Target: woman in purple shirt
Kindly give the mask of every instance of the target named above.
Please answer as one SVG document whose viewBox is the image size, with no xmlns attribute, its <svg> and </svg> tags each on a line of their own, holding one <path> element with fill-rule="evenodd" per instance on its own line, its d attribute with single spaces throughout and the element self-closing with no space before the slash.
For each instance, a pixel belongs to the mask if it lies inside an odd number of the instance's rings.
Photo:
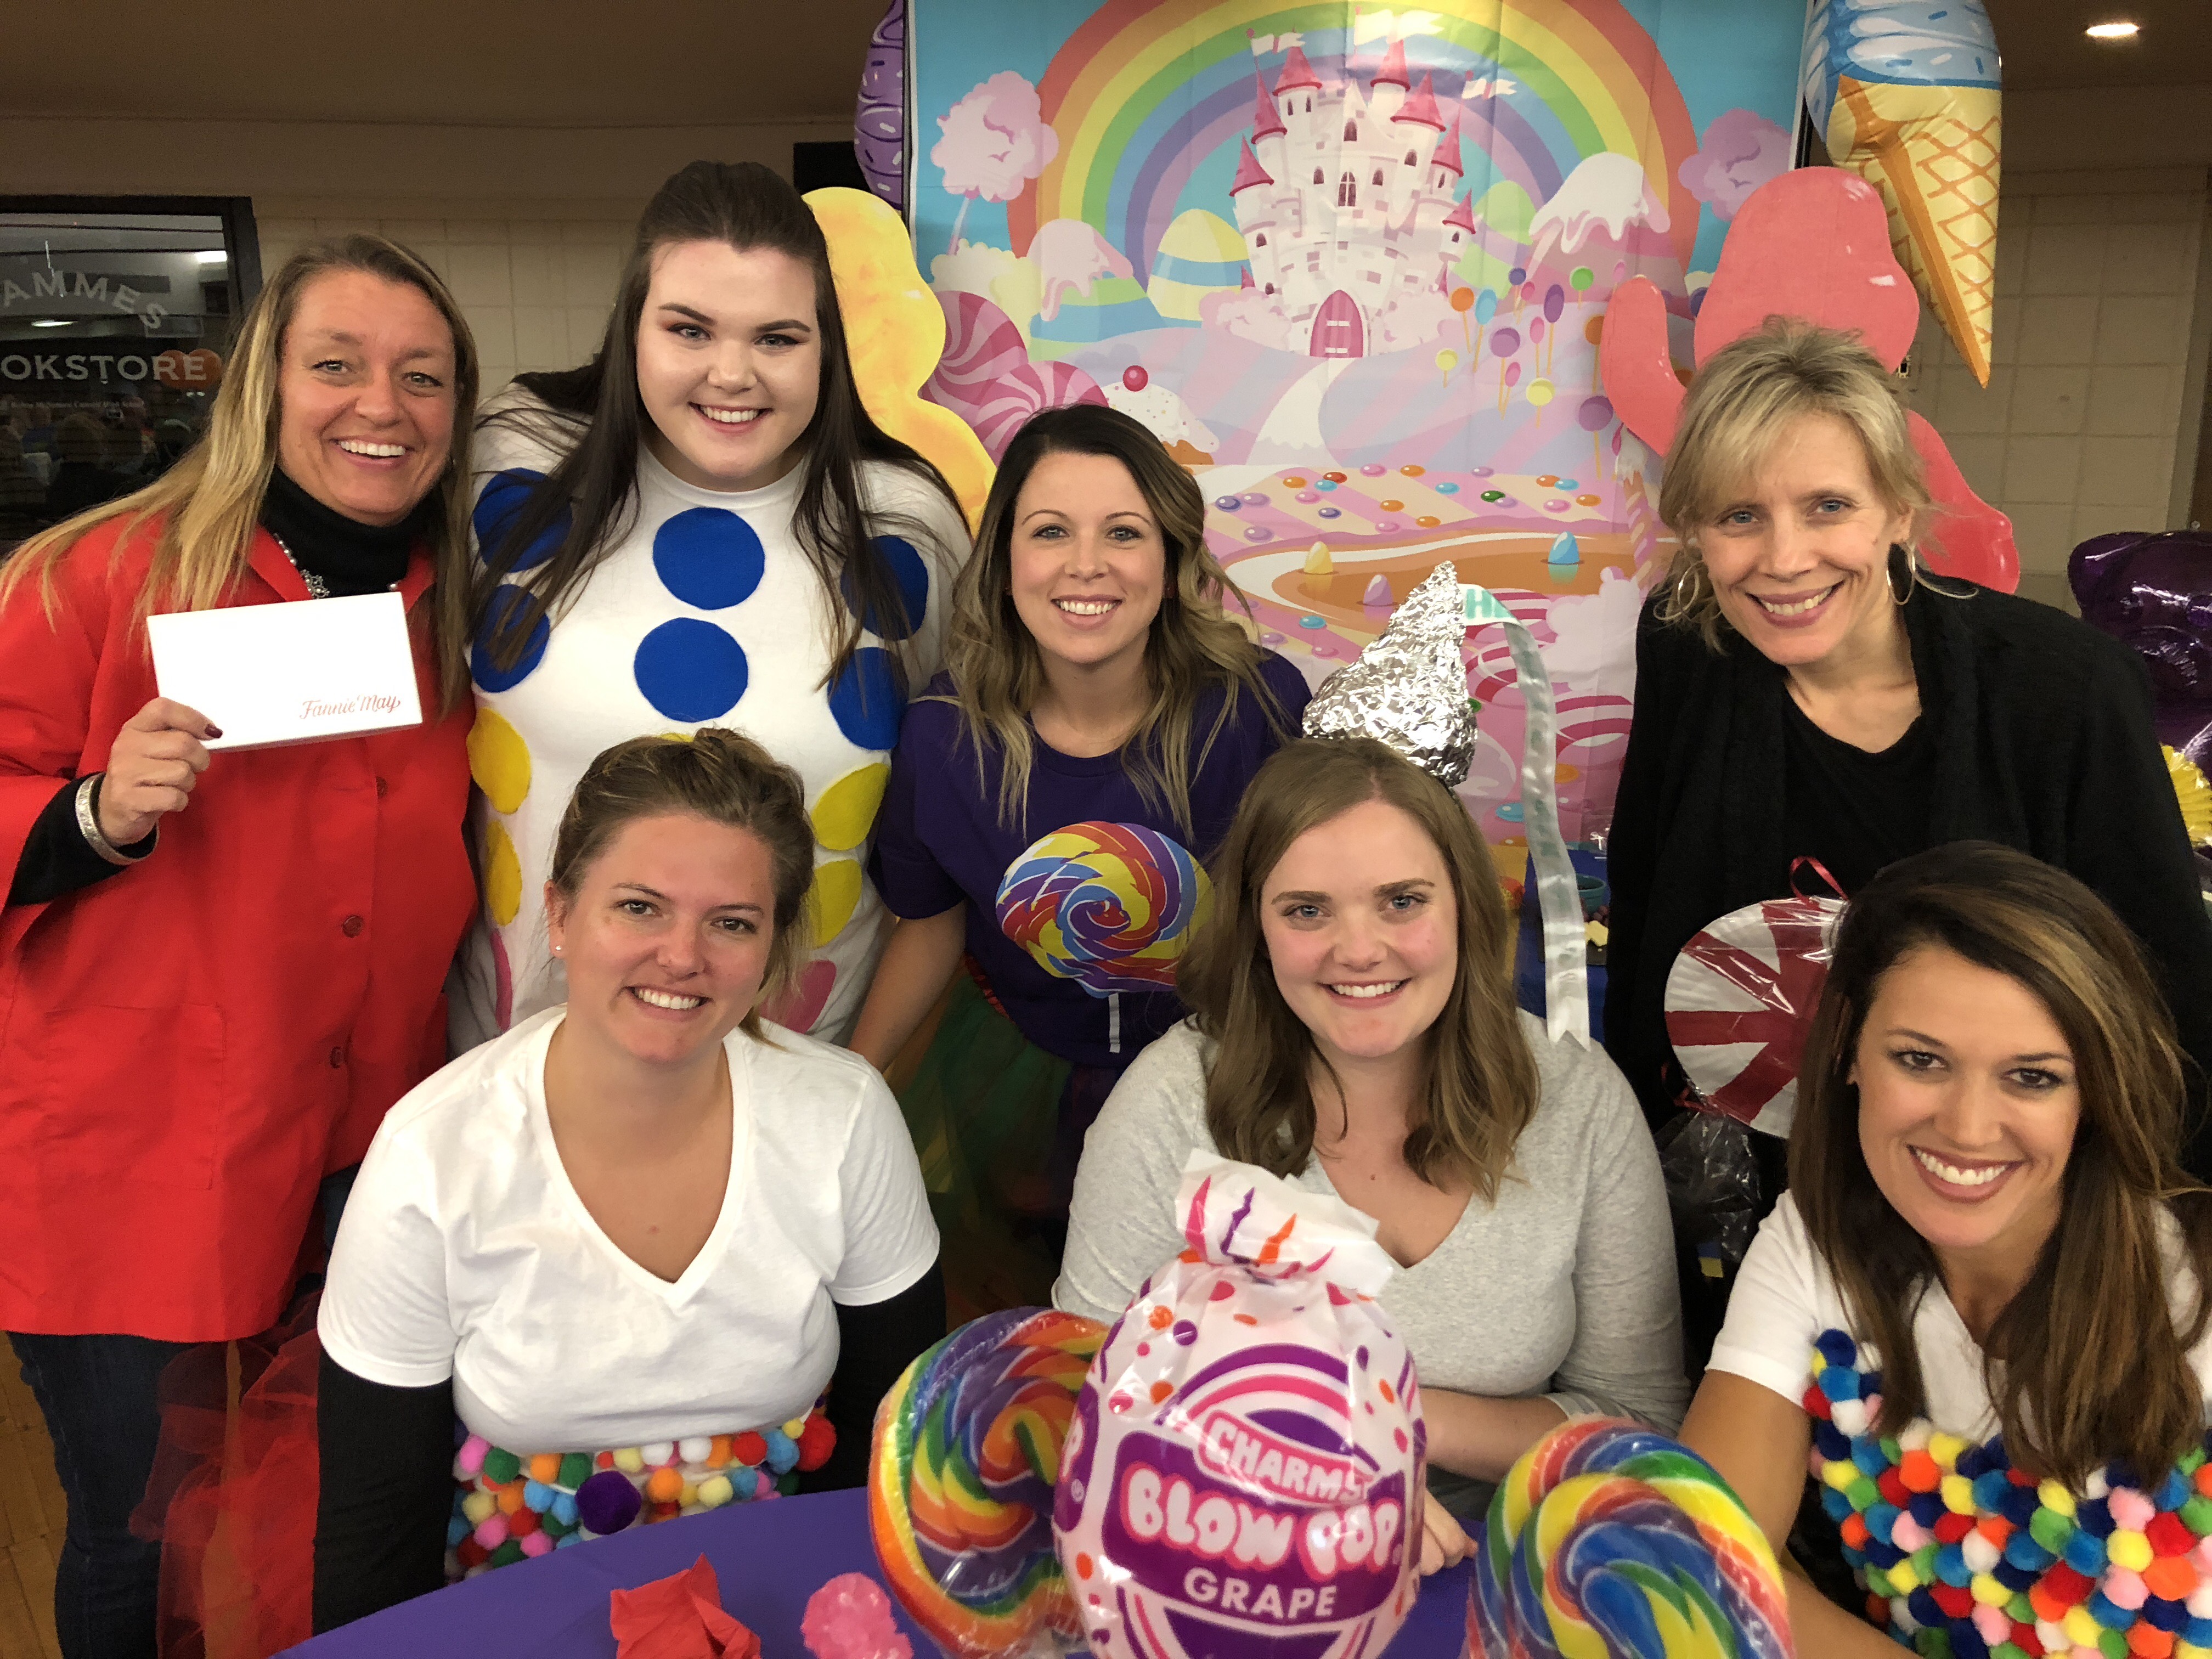
<svg viewBox="0 0 2212 1659">
<path fill-rule="evenodd" d="M 901 1095 L 942 1233 L 949 1305 L 956 1322 L 1000 1307 L 1045 1303 L 1057 1273 L 1075 1166 L 1085 1131 L 1126 1064 L 1185 1013 L 1174 992 L 1175 965 L 1212 904 L 1202 862 L 1225 832 L 1251 775 L 1296 726 L 1310 691 L 1293 665 L 1253 644 L 1224 607 L 1229 581 L 1203 543 L 1203 500 L 1194 481 L 1141 424 L 1104 406 L 1079 405 L 1040 413 L 1009 446 L 985 509 L 977 548 L 954 593 L 947 672 L 908 709 L 878 825 L 871 873 L 898 922 L 860 1015 L 852 1046 L 881 1068 L 908 1043 L 956 978 L 952 998 L 916 1076 Z"/>
</svg>

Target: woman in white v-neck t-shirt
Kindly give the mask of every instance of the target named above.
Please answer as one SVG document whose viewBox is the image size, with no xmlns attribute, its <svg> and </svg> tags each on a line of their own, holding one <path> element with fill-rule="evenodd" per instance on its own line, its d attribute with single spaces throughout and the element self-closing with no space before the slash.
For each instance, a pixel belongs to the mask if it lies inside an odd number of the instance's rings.
<svg viewBox="0 0 2212 1659">
<path fill-rule="evenodd" d="M 832 1486 L 861 1477 L 875 1403 L 912 1357 L 943 1333 L 936 1237 L 913 1148 L 895 1102 L 876 1071 L 854 1054 L 763 1022 L 757 1012 L 803 961 L 805 903 L 814 848 L 798 779 L 745 737 L 710 726 L 688 740 L 634 738 L 593 761 L 562 821 L 546 901 L 550 947 L 568 963 L 569 998 L 449 1065 L 392 1109 L 364 1162 L 337 1240 L 318 1322 L 324 1351 L 319 1408 L 322 1470 L 315 1563 L 315 1628 L 325 1629 L 469 1573 L 629 1526 L 791 1491 L 804 1471 Z"/>
</svg>

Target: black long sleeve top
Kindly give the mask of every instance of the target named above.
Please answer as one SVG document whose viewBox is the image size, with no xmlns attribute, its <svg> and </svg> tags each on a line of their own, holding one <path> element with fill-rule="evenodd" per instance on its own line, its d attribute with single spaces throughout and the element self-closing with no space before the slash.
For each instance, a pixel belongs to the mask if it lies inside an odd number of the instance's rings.
<svg viewBox="0 0 2212 1659">
<path fill-rule="evenodd" d="M 2057 610 L 1965 583 L 1945 581 L 1958 596 L 1919 587 L 1904 608 L 1932 762 L 1923 846 L 1977 838 L 2008 844 L 2070 872 L 2099 893 L 2146 947 L 2197 1073 L 2191 1091 L 2199 1109 L 2183 1151 L 2185 1165 L 2200 1179 L 2212 1173 L 2212 1139 L 2200 1112 L 2212 1055 L 2212 936 L 2179 807 L 2154 732 L 2149 681 L 2140 659 L 2118 642 Z M 1784 672 L 1732 633 L 1716 653 L 1694 631 L 1659 623 L 1654 599 L 1639 618 L 1635 713 L 1616 804 L 1607 866 L 1613 901 L 1606 1042 L 1656 1126 L 1673 1109 L 1681 1080 L 1663 1024 L 1664 986 L 1676 955 L 1699 929 L 1736 908 L 1789 895 L 1791 844 Z"/>
</svg>

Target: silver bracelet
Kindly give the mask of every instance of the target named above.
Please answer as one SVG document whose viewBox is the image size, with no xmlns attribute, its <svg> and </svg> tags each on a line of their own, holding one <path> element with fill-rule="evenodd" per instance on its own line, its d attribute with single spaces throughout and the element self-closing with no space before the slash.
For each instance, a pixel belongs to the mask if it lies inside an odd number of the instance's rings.
<svg viewBox="0 0 2212 1659">
<path fill-rule="evenodd" d="M 149 848 L 146 854 L 133 855 L 120 851 L 111 842 L 101 830 L 96 815 L 96 797 L 102 774 L 95 774 L 82 780 L 76 787 L 74 804 L 76 823 L 88 846 L 106 862 L 121 866 L 134 866 L 155 849 Z M 152 833 L 158 837 L 158 828 Z"/>
</svg>

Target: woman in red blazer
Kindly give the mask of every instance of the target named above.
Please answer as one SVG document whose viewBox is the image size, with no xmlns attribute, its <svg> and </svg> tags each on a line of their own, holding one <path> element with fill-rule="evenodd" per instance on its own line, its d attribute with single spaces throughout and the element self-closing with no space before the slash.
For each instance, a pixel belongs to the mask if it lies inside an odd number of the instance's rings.
<svg viewBox="0 0 2212 1659">
<path fill-rule="evenodd" d="M 69 1512 L 55 1594 L 65 1659 L 152 1655 L 159 1547 L 133 1540 L 126 1522 L 145 1491 L 158 1435 L 155 1381 L 182 1345 L 252 1335 L 279 1317 L 325 1178 L 358 1164 L 386 1107 L 444 1060 L 443 977 L 474 906 L 465 840 L 468 714 L 459 646 L 431 590 L 465 582 L 467 454 L 478 373 L 468 328 L 439 277 L 403 247 L 362 235 L 305 249 L 277 273 L 248 313 L 203 442 L 156 483 L 36 538 L 0 568 L 0 1321 L 49 1425 Z M 143 625 L 148 612 L 283 603 L 390 589 L 407 603 L 425 722 L 385 734 L 210 755 L 210 717 L 158 696 Z"/>
</svg>

